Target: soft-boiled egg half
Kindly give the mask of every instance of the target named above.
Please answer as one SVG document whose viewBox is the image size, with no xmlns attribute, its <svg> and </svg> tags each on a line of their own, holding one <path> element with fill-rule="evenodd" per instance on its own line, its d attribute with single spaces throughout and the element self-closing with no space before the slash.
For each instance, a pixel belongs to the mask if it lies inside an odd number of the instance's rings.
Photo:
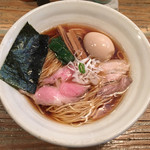
<svg viewBox="0 0 150 150">
<path fill-rule="evenodd" d="M 83 43 L 86 50 L 92 57 L 96 57 L 97 58 L 101 61 L 105 61 L 108 60 L 114 55 L 115 49 L 114 45 L 111 39 L 107 36 L 101 33 L 97 32 L 90 32 L 86 34 L 83 40 Z"/>
</svg>

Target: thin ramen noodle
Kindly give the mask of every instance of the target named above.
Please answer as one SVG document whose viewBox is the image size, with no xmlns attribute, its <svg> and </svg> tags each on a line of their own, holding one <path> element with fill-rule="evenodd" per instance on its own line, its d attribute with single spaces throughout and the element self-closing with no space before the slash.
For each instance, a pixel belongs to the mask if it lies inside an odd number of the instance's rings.
<svg viewBox="0 0 150 150">
<path fill-rule="evenodd" d="M 82 54 L 82 51 L 85 50 L 85 47 L 83 39 L 88 32 L 95 32 L 102 33 L 97 30 L 87 26 L 79 25 L 71 24 L 73 25 L 65 24 L 60 27 L 56 27 L 49 30 L 43 33 L 50 36 L 50 43 L 52 39 L 54 39 L 60 35 L 62 35 L 63 39 L 67 37 L 65 40 L 65 44 L 70 40 L 72 44 L 71 43 L 70 49 L 72 46 L 72 52 L 75 57 L 75 62 L 77 63 L 72 62 L 67 64 L 71 69 L 74 69 L 74 72 L 78 72 L 78 75 L 74 73 L 71 78 L 72 79 L 67 79 L 68 85 L 73 82 L 73 84 L 81 78 L 85 78 L 82 84 L 82 86 L 84 82 L 87 89 L 83 94 L 74 99 L 68 103 L 65 102 L 60 104 L 52 104 L 48 105 L 37 104 L 33 97 L 32 102 L 36 104 L 40 112 L 45 115 L 52 119 L 62 123 L 73 125 L 81 125 L 86 123 L 90 123 L 105 116 L 111 112 L 116 108 L 123 98 L 125 93 L 126 89 L 124 89 L 122 84 L 123 80 L 128 79 L 130 76 L 128 63 L 129 64 L 127 57 L 124 51 L 120 45 L 116 41 L 111 38 L 113 42 L 115 51 L 109 60 L 103 61 L 103 62 L 94 57 L 89 55 L 87 51 L 85 52 L 86 58 L 82 58 L 82 56 L 76 55 L 79 53 L 78 49 L 81 49 L 80 54 Z M 61 84 L 67 81 L 62 81 L 62 77 L 57 78 L 59 69 L 64 67 L 61 61 L 59 61 L 58 56 L 55 52 L 49 50 L 44 64 L 42 70 L 39 80 L 39 84 L 38 88 L 45 86 L 49 86 L 52 88 L 61 86 Z M 120 65 L 127 65 L 124 67 L 128 67 L 128 68 L 125 72 L 123 67 L 123 69 L 118 67 L 118 71 L 113 65 L 118 64 L 114 61 L 124 62 Z M 95 74 L 99 76 L 99 80 L 95 82 L 96 78 L 92 78 L 92 77 Z M 44 82 L 48 77 L 53 77 L 48 80 L 51 83 Z M 74 40 L 69 38 L 75 35 L 78 37 Z M 83 69 L 79 68 L 78 64 L 83 64 Z M 88 72 L 82 73 L 82 69 L 86 71 L 92 69 Z M 101 71 L 95 71 L 96 66 Z M 111 93 L 110 89 L 114 90 L 114 93 Z M 118 90 L 117 87 L 123 90 L 121 91 Z M 84 76 L 90 77 L 90 79 L 88 79 Z M 112 68 L 104 68 L 107 66 Z M 116 89 L 112 88 L 113 85 Z M 74 44 L 77 47 L 73 47 Z M 93 63 L 95 59 L 96 63 Z M 109 62 L 110 64 L 105 65 Z M 53 79 L 55 81 L 50 81 Z M 67 94 L 70 92 L 68 90 Z M 89 68 L 89 64 L 91 65 Z M 92 75 L 92 71 L 94 72 Z M 112 69 L 115 68 L 115 70 Z M 72 87 L 69 88 L 72 89 Z"/>
</svg>

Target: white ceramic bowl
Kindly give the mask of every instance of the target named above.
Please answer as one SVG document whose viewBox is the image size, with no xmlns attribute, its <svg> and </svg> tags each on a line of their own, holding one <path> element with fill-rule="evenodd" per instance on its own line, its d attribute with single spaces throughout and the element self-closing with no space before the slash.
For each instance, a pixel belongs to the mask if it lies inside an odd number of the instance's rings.
<svg viewBox="0 0 150 150">
<path fill-rule="evenodd" d="M 150 97 L 150 80 L 149 76 L 150 72 L 149 70 L 150 62 L 150 46 L 147 40 L 144 35 L 136 25 L 126 17 L 114 10 L 105 6 L 98 4 L 90 2 L 84 1 L 75 1 L 63 1 L 51 3 L 38 8 L 31 11 L 18 20 L 11 28 L 7 33 L 3 40 L 1 44 L 0 51 L 0 66 L 2 66 L 6 56 L 14 41 L 17 35 L 23 26 L 27 21 L 34 26 L 35 29 L 40 32 L 62 23 L 76 23 L 85 24 L 89 25 L 106 32 L 115 38 L 122 46 L 125 50 L 128 56 L 129 60 L 131 64 L 131 75 L 133 79 L 133 83 L 132 84 L 120 105 L 109 115 L 100 120 L 90 124 L 79 127 L 75 127 L 69 126 L 52 121 L 45 118 L 40 115 L 19 92 L 2 81 L 0 81 L 0 94 L 1 100 L 7 111 L 14 120 L 24 129 L 31 134 L 39 138 L 48 142 L 60 145 L 75 147 L 81 147 L 94 145 L 103 143 L 108 141 L 114 138 L 119 135 L 130 127 L 140 116 L 145 110 L 149 103 Z"/>
</svg>

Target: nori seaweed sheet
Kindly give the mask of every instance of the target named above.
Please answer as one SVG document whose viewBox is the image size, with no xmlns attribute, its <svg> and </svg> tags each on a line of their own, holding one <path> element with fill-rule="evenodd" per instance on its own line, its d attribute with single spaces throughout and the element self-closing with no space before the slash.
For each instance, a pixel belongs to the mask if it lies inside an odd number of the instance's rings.
<svg viewBox="0 0 150 150">
<path fill-rule="evenodd" d="M 21 89 L 30 93 L 35 93 L 37 86 L 39 77 L 48 51 L 48 44 L 49 36 L 40 34 L 28 23 L 27 22 L 20 32 L 12 46 L 1 69 L 0 72 L 0 79 L 1 79 L 12 86 L 18 89 Z"/>
</svg>

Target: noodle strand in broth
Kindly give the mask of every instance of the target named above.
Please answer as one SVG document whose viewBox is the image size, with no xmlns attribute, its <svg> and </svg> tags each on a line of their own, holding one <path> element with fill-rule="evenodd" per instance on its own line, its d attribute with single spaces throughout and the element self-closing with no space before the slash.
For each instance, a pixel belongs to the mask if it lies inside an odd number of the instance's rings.
<svg viewBox="0 0 150 150">
<path fill-rule="evenodd" d="M 61 105 L 51 105 L 49 106 L 37 105 L 37 107 L 42 114 L 45 114 L 51 118 L 59 122 L 72 125 L 78 126 L 86 123 L 90 123 L 98 119 L 103 117 L 107 114 L 114 110 L 115 108 L 120 102 L 123 96 L 124 95 L 119 95 L 118 97 L 112 96 L 97 96 L 97 94 L 102 86 L 104 86 L 104 84 L 99 81 L 100 82 L 96 85 L 89 85 L 90 88 L 88 90 L 85 94 L 80 97 L 78 97 L 78 101 L 73 102 Z M 61 62 L 57 59 L 55 54 L 53 51 L 49 50 L 39 79 L 39 87 L 45 86 L 44 85 L 43 80 L 53 75 L 58 70 L 63 67 Z M 114 59 L 123 60 L 128 61 L 126 56 L 122 48 L 115 44 L 115 48 L 116 50 L 114 56 L 111 58 Z M 51 35 L 51 37 L 55 37 L 55 35 L 59 36 L 58 35 L 57 27 L 53 29 L 44 33 L 44 34 Z M 82 26 L 81 30 L 85 31 L 83 32 L 84 34 L 89 32 L 93 29 L 87 27 Z M 73 26 L 69 25 L 64 26 L 64 30 L 62 31 L 72 30 Z M 81 37 L 77 38 L 81 41 Z M 95 28 L 93 30 L 95 33 Z M 77 27 L 80 28 L 80 26 Z M 129 72 L 126 73 L 129 74 Z M 83 44 L 82 42 L 81 45 Z M 101 77 L 104 78 L 106 77 Z"/>
<path fill-rule="evenodd" d="M 42 70 L 39 80 L 39 85 L 41 86 L 44 84 L 42 83 L 44 79 L 50 76 L 54 73 L 62 66 L 61 62 L 57 59 L 55 55 L 52 51 L 48 51 L 48 53 L 44 64 Z"/>
</svg>

